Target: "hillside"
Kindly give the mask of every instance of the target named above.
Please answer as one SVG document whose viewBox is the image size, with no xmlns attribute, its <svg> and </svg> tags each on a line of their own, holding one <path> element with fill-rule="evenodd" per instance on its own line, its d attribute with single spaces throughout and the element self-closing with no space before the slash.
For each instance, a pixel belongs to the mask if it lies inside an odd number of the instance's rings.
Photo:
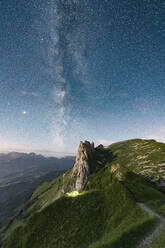
<svg viewBox="0 0 165 248">
<path fill-rule="evenodd" d="M 6 221 L 17 213 L 21 207 L 23 203 L 27 201 L 32 194 L 35 188 L 42 182 L 46 180 L 51 180 L 59 175 L 72 166 L 74 158 L 70 157 L 65 158 L 47 157 L 33 153 L 26 154 L 26 153 L 11 152 L 7 154 L 0 154 L 0 215 L 0 228 Z"/>
<path fill-rule="evenodd" d="M 43 248 L 104 248 L 125 248 L 140 247 L 141 242 L 148 235 L 154 231 L 160 220 L 151 212 L 158 213 L 161 217 L 165 216 L 165 196 L 164 192 L 165 160 L 165 144 L 159 143 L 153 140 L 148 140 L 134 139 L 113 144 L 106 148 L 101 145 L 95 148 L 93 144 L 81 141 L 73 168 L 50 182 L 46 182 L 40 185 L 34 192 L 32 196 L 19 214 L 2 233 L 3 244 L 2 248 L 34 248 L 38 247 Z M 139 203 L 142 203 L 147 208 L 153 210 L 150 212 L 145 211 Z M 155 246 L 155 237 L 151 240 L 154 248 L 165 247 L 165 246 Z M 163 235 L 165 231 L 162 229 L 158 235 Z"/>
</svg>

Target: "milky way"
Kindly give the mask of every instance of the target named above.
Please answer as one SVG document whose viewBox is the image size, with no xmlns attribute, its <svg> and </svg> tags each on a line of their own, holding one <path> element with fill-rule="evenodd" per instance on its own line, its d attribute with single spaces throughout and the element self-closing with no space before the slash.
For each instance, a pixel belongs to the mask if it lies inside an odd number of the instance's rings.
<svg viewBox="0 0 165 248">
<path fill-rule="evenodd" d="M 97 0 L 93 1 L 87 0 L 68 0 L 30 1 L 2 0 L 0 4 L 2 14 L 0 18 L 1 27 L 0 42 L 1 61 L 0 80 L 0 129 L 1 149 L 13 148 L 14 149 L 52 151 L 73 153 L 80 140 L 88 139 L 106 144 L 116 141 L 135 137 L 154 138 L 164 141 L 165 137 L 164 133 L 165 85 L 165 19 L 165 2 L 153 0 L 136 1 L 132 0 L 117 1 Z"/>
</svg>

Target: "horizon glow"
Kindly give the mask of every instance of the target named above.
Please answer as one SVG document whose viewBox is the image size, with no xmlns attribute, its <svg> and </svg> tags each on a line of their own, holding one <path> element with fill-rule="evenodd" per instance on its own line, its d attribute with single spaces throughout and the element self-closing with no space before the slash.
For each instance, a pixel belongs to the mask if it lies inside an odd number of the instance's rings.
<svg viewBox="0 0 165 248">
<path fill-rule="evenodd" d="M 165 65 L 165 36 L 164 25 L 165 5 L 160 1 L 144 1 L 140 3 L 134 0 L 118 1 L 97 0 L 93 2 L 89 0 L 71 0 L 25 1 L 7 0 L 1 3 L 1 37 L 0 41 L 1 61 L 0 84 L 0 150 L 33 151 L 40 151 L 44 154 L 75 154 L 80 140 L 87 140 L 94 141 L 96 145 L 100 144 L 107 145 L 119 141 L 136 138 L 154 139 L 165 142 Z"/>
</svg>

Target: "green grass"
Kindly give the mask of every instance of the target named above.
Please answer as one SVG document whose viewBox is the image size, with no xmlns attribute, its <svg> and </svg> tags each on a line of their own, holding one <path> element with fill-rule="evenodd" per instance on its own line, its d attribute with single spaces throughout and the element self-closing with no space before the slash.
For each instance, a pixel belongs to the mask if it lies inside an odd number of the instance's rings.
<svg viewBox="0 0 165 248">
<path fill-rule="evenodd" d="M 153 199 L 147 202 L 147 204 L 149 207 L 160 215 L 164 217 L 165 217 L 165 201 L 164 197 L 160 197 L 162 198 Z"/>
<path fill-rule="evenodd" d="M 23 217 L 26 218 L 32 215 L 34 212 L 39 211 L 46 207 L 52 203 L 57 199 L 63 195 L 67 192 L 72 190 L 74 184 L 74 180 L 71 177 L 71 170 L 68 170 L 67 172 L 60 176 L 50 182 L 46 182 L 40 185 L 34 192 L 31 198 L 27 204 L 27 206 L 25 206 L 23 214 Z"/>
<path fill-rule="evenodd" d="M 137 207 L 135 202 L 131 198 L 130 194 L 120 182 L 114 182 L 104 190 L 90 190 L 82 193 L 76 197 L 64 196 L 46 208 L 42 211 L 37 213 L 32 216 L 24 227 L 18 227 L 9 237 L 5 247 L 12 248 L 34 248 L 38 247 L 42 248 L 65 247 L 71 248 L 102 247 L 109 247 L 106 245 L 114 245 L 111 247 L 120 247 L 119 244 L 126 244 L 126 239 L 128 244 L 134 245 L 150 231 L 148 227 L 155 223 L 155 219 L 142 211 Z M 127 237 L 129 237 L 129 241 L 128 243 Z M 126 248 L 130 246 L 122 246 Z"/>
<path fill-rule="evenodd" d="M 160 177 L 159 169 L 159 165 L 165 161 L 165 144 L 159 143 L 153 140 L 145 140 L 135 139 L 114 144 L 106 148 L 100 147 L 96 148 L 93 156 L 90 160 L 91 168 L 91 173 L 84 191 L 80 194 L 74 191 L 75 178 L 72 177 L 72 170 L 51 181 L 40 185 L 35 191 L 21 213 L 6 232 L 5 241 L 3 248 L 70 248 L 126 248 L 135 247 L 147 234 L 151 232 L 157 223 L 156 219 L 144 212 L 137 206 L 136 202 L 143 202 L 152 209 L 160 214 L 165 215 L 165 194 L 153 183 L 146 178 Z M 146 171 L 146 175 L 142 173 L 146 165 L 152 167 L 150 171 Z M 163 233 L 161 237 L 163 241 Z"/>
<path fill-rule="evenodd" d="M 162 177 L 165 173 L 165 167 L 163 166 L 160 168 L 164 171 L 163 172 L 159 170 L 159 165 L 165 163 L 165 144 L 157 142 L 153 140 L 132 139 L 134 140 L 130 140 L 116 143 L 109 146 L 108 148 L 110 151 L 115 157 L 115 161 L 128 168 L 132 170 L 133 172 L 150 177 L 157 178 Z M 146 170 L 146 166 L 151 166 L 150 170 Z M 145 172 L 143 173 L 144 168 Z"/>
<path fill-rule="evenodd" d="M 90 243 L 92 239 L 97 239 L 101 233 L 103 229 L 104 222 L 102 218 L 104 211 L 104 195 L 100 192 L 94 191 L 96 192 L 88 192 L 84 194 L 77 197 L 63 197 L 58 200 L 53 204 L 44 209 L 44 211 L 38 213 L 31 217 L 26 226 L 22 229 L 18 228 L 8 241 L 8 247 L 16 248 L 23 247 L 51 247 L 55 246 L 60 247 L 79 247 L 79 243 L 83 247 L 89 243 Z M 19 241 L 22 244 L 19 247 Z M 23 240 L 21 240 L 22 235 L 23 235 Z M 15 240 L 19 240 L 15 243 L 14 245 Z M 21 237 L 20 235 L 21 231 L 22 233 Z M 98 206 L 98 202 L 100 203 Z"/>
<path fill-rule="evenodd" d="M 164 159 L 165 151 L 165 144 L 159 143 L 153 140 L 149 140 L 133 139 L 135 140 L 130 140 L 113 144 L 106 149 L 102 147 L 95 148 L 94 156 L 90 159 L 91 171 L 96 172 L 106 167 L 107 163 L 110 165 L 119 164 L 122 169 L 127 168 L 136 173 L 140 174 L 144 167 L 144 165 L 140 164 L 142 159 L 138 157 L 146 155 L 149 156 L 153 155 L 153 159 L 152 163 L 154 162 L 150 177 L 154 177 L 155 173 L 157 178 L 159 174 L 157 172 L 157 164 L 163 163 Z M 70 169 L 64 176 L 60 176 L 56 179 L 50 182 L 46 182 L 38 187 L 34 192 L 28 204 L 28 207 L 24 209 L 24 217 L 29 217 L 33 213 L 46 207 L 57 199 L 65 193 L 74 190 L 75 178 L 71 177 L 72 172 Z M 107 179 L 104 186 L 108 185 L 110 177 L 105 175 Z M 94 177 L 95 177 L 95 173 L 93 173 Z M 151 163 L 149 161 L 149 166 Z M 153 190 L 151 188 L 150 192 Z M 146 196 L 144 194 L 144 199 Z M 148 195 L 148 192 L 145 193 Z M 105 177 L 103 180 L 105 181 Z"/>
<path fill-rule="evenodd" d="M 157 223 L 157 220 L 151 217 L 150 219 L 148 218 L 141 219 L 137 221 L 133 224 L 132 220 L 131 223 L 130 221 L 124 222 L 115 230 L 108 234 L 105 234 L 102 238 L 102 239 L 89 246 L 89 248 L 125 248 L 136 247 L 140 242 L 148 234 L 153 230 Z"/>
<path fill-rule="evenodd" d="M 152 241 L 153 242 L 146 247 L 147 248 L 165 248 L 165 228 L 163 231 L 158 234 L 156 238 Z"/>
</svg>

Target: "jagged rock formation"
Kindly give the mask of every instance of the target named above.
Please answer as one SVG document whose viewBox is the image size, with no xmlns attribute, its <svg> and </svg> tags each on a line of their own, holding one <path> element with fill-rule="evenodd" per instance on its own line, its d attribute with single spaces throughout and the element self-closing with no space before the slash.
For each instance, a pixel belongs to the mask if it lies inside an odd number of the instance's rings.
<svg viewBox="0 0 165 248">
<path fill-rule="evenodd" d="M 81 141 L 79 146 L 75 162 L 72 172 L 72 177 L 76 178 L 75 185 L 75 190 L 80 191 L 82 191 L 84 187 L 87 182 L 88 176 L 90 172 L 90 165 L 89 160 L 91 157 L 94 151 L 94 144 L 93 142 L 91 143 L 87 141 L 84 142 L 84 143 Z"/>
</svg>

